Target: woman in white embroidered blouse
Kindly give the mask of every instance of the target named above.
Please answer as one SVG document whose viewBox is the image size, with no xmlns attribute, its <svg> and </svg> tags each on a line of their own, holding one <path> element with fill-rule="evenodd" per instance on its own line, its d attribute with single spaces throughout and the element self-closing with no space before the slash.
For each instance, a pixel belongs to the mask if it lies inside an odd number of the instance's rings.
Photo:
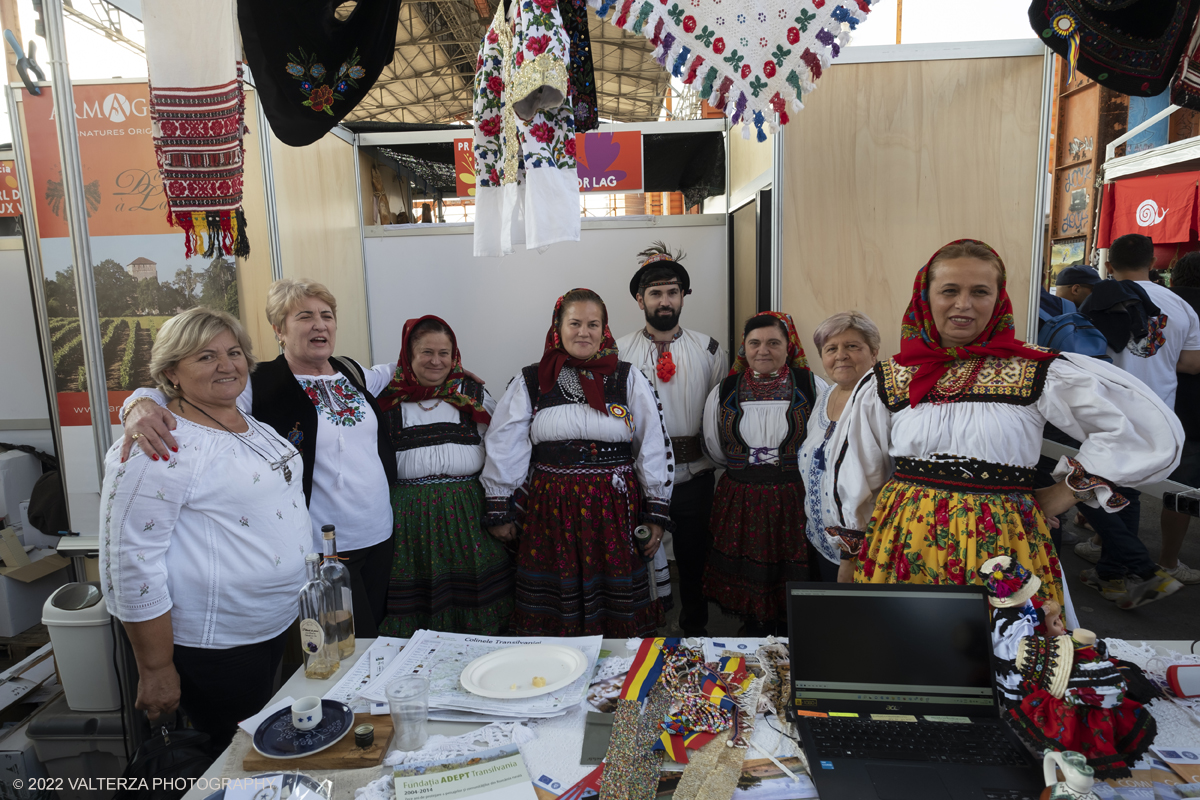
<svg viewBox="0 0 1200 800">
<path fill-rule="evenodd" d="M 1082 501 L 1114 513 L 1127 503 L 1113 487 L 1164 480 L 1178 462 L 1184 436 L 1178 419 L 1143 383 L 1123 371 L 1095 359 L 1029 345 L 1015 338 L 1003 263 L 994 250 L 978 240 L 963 239 L 940 248 L 916 276 L 912 299 L 904 318 L 900 354 L 880 364 L 857 388 L 844 415 L 846 450 L 837 463 L 836 487 L 847 549 L 856 554 L 855 582 L 979 584 L 981 564 L 993 556 L 1010 556 L 1040 579 L 1040 598 L 1065 604 L 1060 569 L 1046 520 Z M 1075 458 L 1063 457 L 1054 472 L 1057 484 L 1034 491 L 1033 478 L 1047 421 L 1083 443 Z M 1157 575 L 1140 576 L 1120 605 L 1131 608 L 1169 593 L 1169 583 Z"/>
<path fill-rule="evenodd" d="M 483 529 L 483 492 L 478 478 L 485 461 L 484 438 L 497 404 L 481 385 L 465 376 L 455 334 L 443 319 L 430 315 L 405 322 L 396 376 L 377 398 L 396 453 L 398 479 L 391 492 L 395 524 L 395 548 L 389 585 L 386 617 L 380 627 L 383 635 L 408 638 L 418 629 L 489 635 L 505 632 L 513 607 L 513 578 L 511 562 L 502 544 Z"/>
<path fill-rule="evenodd" d="M 321 283 L 300 279 L 283 279 L 271 285 L 265 312 L 284 351 L 276 360 L 261 363 L 238 400 L 238 407 L 284 436 L 301 452 L 302 464 L 296 465 L 311 515 L 314 549 L 322 550 L 321 526 L 335 525 L 337 547 L 351 574 L 355 633 L 366 638 L 378 636 L 377 626 L 383 618 L 392 556 L 393 516 L 388 492 L 396 477 L 396 462 L 375 398 L 391 380 L 397 364 L 380 364 L 366 370 L 349 358 L 334 356 L 337 330 L 337 302 Z M 166 399 L 156 390 L 138 389 L 125 405 L 125 453 L 130 449 L 134 435 L 140 435 L 139 446 L 153 460 L 170 458 L 175 417 L 161 407 Z"/>
<path fill-rule="evenodd" d="M 836 582 L 843 562 L 842 551 L 826 532 L 828 528 L 841 525 L 834 500 L 833 464 L 845 439 L 839 433 L 838 423 L 849 399 L 858 383 L 876 362 L 881 339 L 877 326 L 865 314 L 855 311 L 837 313 L 824 321 L 814 331 L 813 338 L 825 372 L 834 382 L 819 395 L 813 414 L 809 420 L 809 431 L 799 454 L 800 471 L 805 484 L 806 534 L 819 556 L 817 563 L 822 581 Z M 846 559 L 846 578 L 852 573 L 853 563 Z"/>
<path fill-rule="evenodd" d="M 674 462 L 656 398 L 647 378 L 626 362 L 619 362 L 602 298 L 589 290 L 575 289 L 558 299 L 541 362 L 525 368 L 511 383 L 496 408 L 486 439 L 487 459 L 481 478 L 487 498 L 486 525 L 499 540 L 515 540 L 517 515 L 523 512 L 523 530 L 519 536 L 513 633 L 558 636 L 598 635 L 621 637 L 653 635 L 662 618 L 661 602 L 652 598 L 646 561 L 657 554 L 668 516 Z M 650 539 L 639 549 L 632 534 L 640 521 L 650 529 Z"/>
<path fill-rule="evenodd" d="M 297 594 L 305 579 L 304 557 L 312 548 L 309 517 L 301 487 L 299 454 L 283 437 L 239 410 L 236 403 L 255 364 L 244 328 L 226 313 L 195 307 L 164 323 L 152 348 L 150 371 L 168 401 L 176 425 L 174 439 L 179 450 L 161 468 L 140 450 L 123 460 L 119 442 L 107 452 L 102 490 L 100 575 L 109 610 L 125 625 L 140 673 L 136 707 L 147 711 L 152 721 L 182 705 L 196 728 L 209 734 L 218 750 L 230 742 L 238 722 L 258 712 L 272 696 L 274 677 L 283 653 L 285 633 L 296 617 Z"/>
<path fill-rule="evenodd" d="M 711 527 L 713 540 L 704 576 L 704 594 L 744 620 L 743 635 L 762 636 L 778 632 L 786 621 L 785 584 L 789 581 L 814 579 L 817 557 L 804 534 L 804 488 L 798 465 L 798 454 L 817 395 L 826 385 L 810 372 L 790 315 L 769 310 L 748 320 L 744 328 L 743 342 L 729 376 L 709 393 L 702 422 L 704 448 L 711 458 L 726 469 L 715 489 Z"/>
</svg>

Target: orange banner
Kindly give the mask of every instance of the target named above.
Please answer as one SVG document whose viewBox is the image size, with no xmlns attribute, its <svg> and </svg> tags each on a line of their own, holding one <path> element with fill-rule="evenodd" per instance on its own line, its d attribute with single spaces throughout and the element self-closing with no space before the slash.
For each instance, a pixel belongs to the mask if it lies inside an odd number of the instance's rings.
<svg viewBox="0 0 1200 800">
<path fill-rule="evenodd" d="M 475 161 L 473 151 L 473 140 L 469 138 L 462 138 L 453 140 L 454 148 L 454 167 L 457 197 L 463 198 L 476 196 Z"/>
<path fill-rule="evenodd" d="M 1 160 L 0 165 L 0 217 L 16 217 L 21 215 L 20 198 L 15 168 L 15 162 L 11 160 Z"/>
<path fill-rule="evenodd" d="M 75 114 L 91 236 L 132 235 L 178 233 L 167 221 L 167 201 L 161 185 L 152 139 L 148 85 L 144 83 L 83 85 L 74 86 Z M 67 236 L 65 201 L 55 125 L 52 89 L 46 86 L 38 97 L 23 89 L 24 105 L 39 233 L 41 239 Z"/>
<path fill-rule="evenodd" d="M 643 185 L 643 157 L 641 133 L 637 131 L 619 132 L 590 132 L 576 135 L 576 151 L 579 186 L 580 192 L 641 192 Z"/>
<path fill-rule="evenodd" d="M 60 426 L 91 426 L 91 421 L 89 395 L 85 392 L 58 392 L 57 397 Z M 111 424 L 115 425 L 120 424 L 118 413 L 126 399 L 132 395 L 133 391 L 117 391 L 109 390 L 108 397 Z"/>
</svg>

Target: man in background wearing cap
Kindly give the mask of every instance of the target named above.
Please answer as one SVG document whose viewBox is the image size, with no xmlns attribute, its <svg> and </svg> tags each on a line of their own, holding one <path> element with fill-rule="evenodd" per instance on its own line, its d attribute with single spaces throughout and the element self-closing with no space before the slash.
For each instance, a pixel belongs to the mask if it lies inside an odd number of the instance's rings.
<svg viewBox="0 0 1200 800">
<path fill-rule="evenodd" d="M 685 297 L 691 291 L 689 275 L 680 263 L 684 254 L 674 253 L 658 241 L 638 255 L 640 266 L 630 282 L 630 292 L 645 315 L 646 326 L 617 340 L 619 359 L 630 362 L 644 373 L 658 393 L 675 460 L 674 485 L 669 514 L 676 527 L 671 544 L 680 579 L 679 594 L 681 603 L 680 626 L 687 636 L 707 636 L 708 603 L 702 592 L 703 573 L 711 545 L 709 523 L 713 498 L 715 465 L 701 450 L 700 423 L 707 395 L 725 376 L 729 368 L 726 352 L 712 336 L 681 328 L 679 324 Z"/>
<path fill-rule="evenodd" d="M 1151 283 L 1149 272 L 1155 261 L 1153 242 L 1148 236 L 1127 233 L 1113 241 L 1109 250 L 1108 263 L 1116 281 L 1134 281 L 1160 313 L 1149 319 L 1149 336 L 1130 341 L 1119 350 L 1107 349 L 1113 364 L 1140 379 L 1170 408 L 1174 408 L 1177 385 L 1177 371 L 1192 374 L 1200 373 L 1200 319 L 1188 303 L 1168 289 Z M 1126 593 L 1149 602 L 1181 590 L 1182 584 L 1173 573 L 1188 569 L 1179 563 L 1173 571 L 1158 567 L 1139 538 L 1140 492 L 1128 487 L 1117 488 L 1131 502 L 1117 514 L 1080 506 L 1080 510 L 1097 532 L 1100 542 L 1094 539 L 1076 544 L 1075 554 L 1098 565 L 1083 572 L 1082 579 L 1110 599 Z M 1081 313 L 1088 315 L 1092 309 L 1084 308 Z"/>
<path fill-rule="evenodd" d="M 1102 280 L 1094 268 L 1087 266 L 1071 266 L 1060 271 L 1056 279 L 1056 296 L 1073 304 L 1075 308 L 1064 308 L 1063 314 L 1077 309 L 1092 292 L 1092 287 Z"/>
</svg>

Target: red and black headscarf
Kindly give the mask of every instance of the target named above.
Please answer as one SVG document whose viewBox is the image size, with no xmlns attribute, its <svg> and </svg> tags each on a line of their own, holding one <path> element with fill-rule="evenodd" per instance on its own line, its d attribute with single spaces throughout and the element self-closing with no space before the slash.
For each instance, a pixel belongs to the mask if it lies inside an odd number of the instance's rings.
<svg viewBox="0 0 1200 800">
<path fill-rule="evenodd" d="M 468 411 L 475 423 L 490 424 L 491 418 L 479 400 L 461 392 L 462 383 L 465 378 L 455 334 L 446 322 L 435 315 L 427 315 L 420 318 L 407 320 L 402 330 L 402 344 L 395 373 L 392 380 L 377 397 L 377 403 L 382 410 L 386 411 L 403 402 L 414 402 L 438 398 L 449 404 Z M 411 339 L 413 330 L 421 323 L 430 320 L 441 324 L 449 334 L 452 347 L 452 365 L 446 378 L 439 386 L 423 386 L 417 378 L 411 363 Z"/>
<path fill-rule="evenodd" d="M 794 322 L 790 314 L 774 311 L 762 311 L 754 316 L 771 316 L 781 321 L 787 333 L 787 367 L 801 369 L 809 369 L 806 357 L 795 327 Z M 744 334 L 742 343 L 729 374 L 730 375 L 749 370 L 748 360 L 746 356 Z"/>
<path fill-rule="evenodd" d="M 603 301 L 598 301 L 602 311 L 603 331 L 601 343 L 596 353 L 587 359 L 579 359 L 567 353 L 563 347 L 559 331 L 565 295 L 558 298 L 554 309 L 551 326 L 546 336 L 544 352 L 538 368 L 539 389 L 542 394 L 549 392 L 556 384 L 559 373 L 564 366 L 577 368 L 582 388 L 588 404 L 591 408 L 607 413 L 607 406 L 604 400 L 604 378 L 614 372 L 618 362 L 618 353 L 615 341 L 608 327 L 607 309 Z M 577 291 L 591 291 L 584 289 L 574 289 L 566 294 Z M 591 300 L 574 302 L 597 302 Z"/>
<path fill-rule="evenodd" d="M 1017 356 L 1037 360 L 1056 358 L 1055 354 L 1029 345 L 1016 338 L 1011 302 L 1006 290 L 1006 271 L 1002 260 L 992 248 L 979 240 L 960 238 L 940 248 L 918 272 L 914 281 L 913 294 L 902 323 L 900 352 L 893 359 L 902 366 L 917 368 L 909 387 L 910 406 L 915 407 L 956 361 L 975 356 L 991 356 L 1002 358 Z M 982 333 L 969 345 L 944 347 L 941 343 L 929 303 L 929 275 L 932 264 L 946 248 L 960 244 L 974 244 L 984 247 L 995 259 L 999 268 L 998 297 L 990 319 Z"/>
</svg>

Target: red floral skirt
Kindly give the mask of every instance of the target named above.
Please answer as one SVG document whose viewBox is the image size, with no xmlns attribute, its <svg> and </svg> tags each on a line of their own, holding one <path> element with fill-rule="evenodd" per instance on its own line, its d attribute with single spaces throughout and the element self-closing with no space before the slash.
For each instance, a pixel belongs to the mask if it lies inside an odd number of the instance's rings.
<svg viewBox="0 0 1200 800">
<path fill-rule="evenodd" d="M 641 507 L 640 491 L 631 466 L 613 469 L 554 467 L 552 471 L 536 466 L 526 487 L 524 526 L 519 542 L 516 577 L 516 607 L 511 621 L 514 635 L 570 636 L 601 635 L 612 638 L 652 636 L 662 621 L 661 603 L 650 598 L 650 575 L 631 535 Z"/>
<path fill-rule="evenodd" d="M 730 612 L 765 623 L 786 621 L 786 582 L 815 580 L 810 569 L 815 569 L 815 555 L 805 533 L 804 490 L 802 483 L 745 483 L 732 480 L 726 472 L 721 478 L 715 490 L 710 527 L 713 540 L 703 579 L 704 595 Z"/>
<path fill-rule="evenodd" d="M 1009 712 L 1018 732 L 1040 752 L 1045 748 L 1061 751 L 1075 751 L 1085 756 L 1099 779 L 1129 776 L 1131 768 L 1148 749 L 1154 740 L 1156 728 L 1152 715 L 1141 705 L 1127 698 L 1114 708 L 1101 708 L 1085 704 L 1068 704 L 1065 700 L 1056 698 L 1043 689 L 1037 689 Z"/>
</svg>

